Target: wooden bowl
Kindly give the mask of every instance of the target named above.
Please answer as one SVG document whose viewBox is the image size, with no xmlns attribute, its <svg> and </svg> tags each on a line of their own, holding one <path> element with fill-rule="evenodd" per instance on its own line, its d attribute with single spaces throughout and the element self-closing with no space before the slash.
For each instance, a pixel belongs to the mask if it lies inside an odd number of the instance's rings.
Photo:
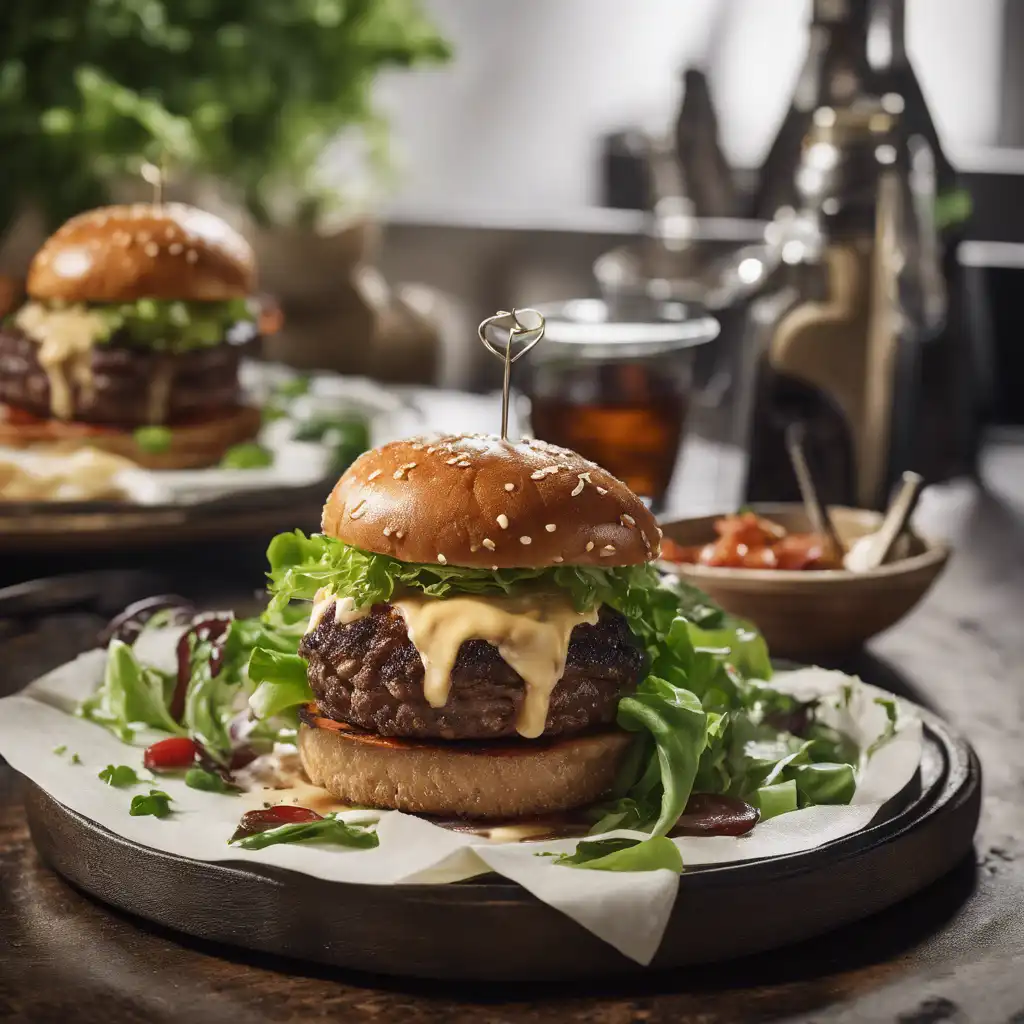
<svg viewBox="0 0 1024 1024">
<path fill-rule="evenodd" d="M 851 651 L 878 633 L 894 625 L 918 603 L 941 572 L 950 554 L 945 544 L 913 536 L 910 556 L 867 573 L 855 573 L 845 570 L 810 570 L 804 571 L 707 567 L 664 562 L 664 566 L 696 585 L 728 612 L 755 623 L 764 635 L 773 656 L 799 660 Z M 829 511 L 838 533 L 847 546 L 860 537 L 877 529 L 882 518 L 878 512 L 834 506 Z M 661 524 L 666 536 L 683 545 L 699 545 L 715 539 L 714 524 L 719 514 Z M 807 532 L 810 527 L 802 506 L 792 504 L 755 505 L 752 510 L 792 531 Z"/>
</svg>

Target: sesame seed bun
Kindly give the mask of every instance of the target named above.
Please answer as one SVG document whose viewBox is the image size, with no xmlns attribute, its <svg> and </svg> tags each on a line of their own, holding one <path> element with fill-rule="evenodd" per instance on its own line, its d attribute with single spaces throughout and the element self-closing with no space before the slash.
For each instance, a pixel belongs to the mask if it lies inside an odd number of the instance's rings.
<svg viewBox="0 0 1024 1024">
<path fill-rule="evenodd" d="M 624 483 L 574 452 L 538 440 L 504 441 L 492 435 L 466 434 L 429 440 L 417 438 L 393 442 L 361 455 L 341 477 L 324 506 L 322 524 L 324 533 L 352 546 L 409 562 L 492 568 L 535 568 L 575 565 L 619 566 L 645 563 L 659 554 L 661 533 L 651 512 Z"/>
<path fill-rule="evenodd" d="M 311 781 L 345 803 L 427 814 L 476 819 L 515 818 L 551 813 L 591 804 L 610 791 L 633 736 L 623 730 L 607 730 L 573 737 L 544 740 L 453 744 L 381 737 L 320 716 L 314 704 L 303 708 L 297 740 L 301 761 Z"/>
<path fill-rule="evenodd" d="M 32 298 L 44 301 L 83 302 L 128 302 L 143 298 L 191 301 L 220 301 L 248 296 L 255 288 L 255 256 L 246 240 L 218 216 L 186 205 L 170 203 L 122 205 L 96 209 L 71 218 L 39 249 L 29 269 L 26 288 Z"/>
</svg>

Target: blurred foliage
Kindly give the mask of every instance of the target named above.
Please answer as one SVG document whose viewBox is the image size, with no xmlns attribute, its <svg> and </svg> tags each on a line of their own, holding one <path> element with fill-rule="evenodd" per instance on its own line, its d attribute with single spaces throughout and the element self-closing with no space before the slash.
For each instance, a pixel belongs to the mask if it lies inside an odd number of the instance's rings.
<svg viewBox="0 0 1024 1024">
<path fill-rule="evenodd" d="M 143 160 L 166 161 L 170 167 L 192 169 L 231 182 L 257 219 L 268 222 L 275 195 L 285 188 L 298 198 L 295 217 L 312 220 L 331 199 L 329 192 L 316 182 L 315 167 L 326 143 L 347 127 L 357 127 L 378 156 L 384 144 L 384 126 L 371 104 L 371 83 L 379 70 L 447 59 L 448 48 L 413 0 L 0 0 L 0 233 L 24 202 L 36 202 L 52 228 L 76 211 L 108 201 L 110 185 L 124 174 L 136 174 Z"/>
</svg>

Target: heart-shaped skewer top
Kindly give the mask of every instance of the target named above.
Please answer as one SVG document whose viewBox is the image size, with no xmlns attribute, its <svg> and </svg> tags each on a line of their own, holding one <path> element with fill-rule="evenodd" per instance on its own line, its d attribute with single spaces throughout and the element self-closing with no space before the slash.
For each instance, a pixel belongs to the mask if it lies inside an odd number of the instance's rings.
<svg viewBox="0 0 1024 1024">
<path fill-rule="evenodd" d="M 481 322 L 478 328 L 478 337 L 489 352 L 504 362 L 501 436 L 503 440 L 507 438 L 511 364 L 518 360 L 537 344 L 545 333 L 545 318 L 535 309 L 514 309 L 510 311 L 501 311 Z M 496 329 L 508 330 L 508 336 L 504 347 L 499 347 L 487 333 Z M 528 326 L 520 320 L 520 314 L 526 313 L 538 322 L 533 326 Z"/>
</svg>

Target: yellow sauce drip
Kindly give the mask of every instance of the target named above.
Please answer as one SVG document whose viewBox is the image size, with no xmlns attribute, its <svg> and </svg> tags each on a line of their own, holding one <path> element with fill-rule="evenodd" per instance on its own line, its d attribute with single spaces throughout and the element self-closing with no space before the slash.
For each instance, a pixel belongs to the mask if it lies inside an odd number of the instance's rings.
<svg viewBox="0 0 1024 1024">
<path fill-rule="evenodd" d="M 326 588 L 321 588 L 314 596 L 313 607 L 307 632 L 315 630 L 332 604 L 334 604 L 334 620 L 336 624 L 347 624 L 369 615 L 370 607 L 357 608 L 351 597 L 338 597 L 332 592 Z"/>
<path fill-rule="evenodd" d="M 449 598 L 409 597 L 393 602 L 405 620 L 409 637 L 424 663 L 424 695 L 431 707 L 442 707 L 447 702 L 451 683 L 451 674 L 460 646 L 469 639 L 483 639 L 495 646 L 506 663 L 524 679 L 526 693 L 516 724 L 517 732 L 525 738 L 538 738 L 544 731 L 551 693 L 564 672 L 571 631 L 580 623 L 597 623 L 598 611 L 577 612 L 565 596 L 544 594 L 515 598 L 490 598 L 463 596 Z"/>
<path fill-rule="evenodd" d="M 91 390 L 91 350 L 107 328 L 103 317 L 81 305 L 58 309 L 51 309 L 39 303 L 31 302 L 21 308 L 15 316 L 16 325 L 39 346 L 38 359 L 49 380 L 51 413 L 59 419 L 71 419 L 74 409 L 72 381 Z"/>
</svg>

